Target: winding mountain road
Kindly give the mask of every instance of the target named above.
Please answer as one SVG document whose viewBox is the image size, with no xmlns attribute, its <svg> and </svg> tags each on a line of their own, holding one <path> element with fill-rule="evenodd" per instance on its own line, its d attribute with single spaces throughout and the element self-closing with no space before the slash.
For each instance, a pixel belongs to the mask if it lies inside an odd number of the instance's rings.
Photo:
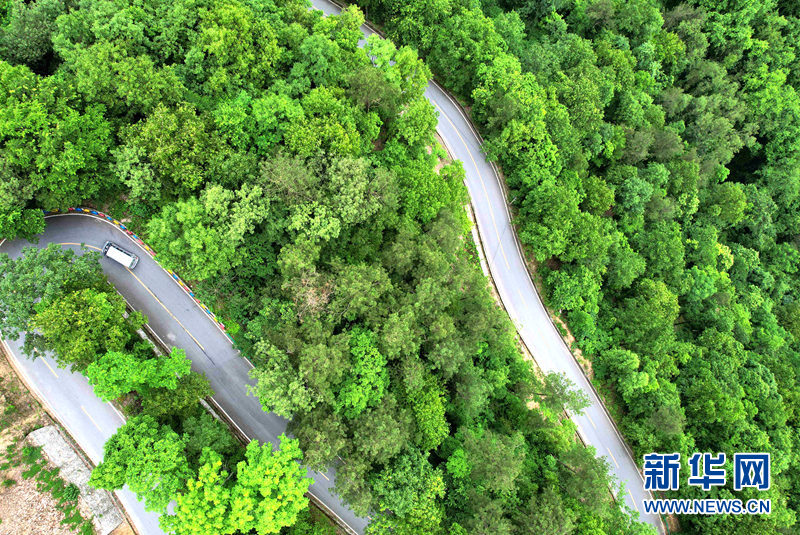
<svg viewBox="0 0 800 535">
<path fill-rule="evenodd" d="M 438 131 L 452 155 L 464 163 L 466 179 L 489 268 L 501 298 L 522 339 L 544 372 L 562 372 L 590 397 L 591 405 L 580 415 L 572 415 L 583 440 L 608 460 L 614 475 L 626 485 L 620 499 L 663 533 L 663 526 L 657 516 L 643 514 L 641 501 L 652 497 L 643 489 L 642 480 L 632 456 L 591 386 L 551 321 L 531 281 L 512 226 L 500 177 L 481 152 L 481 141 L 458 105 L 437 85 L 432 82 L 425 93 L 439 113 Z M 215 392 L 215 401 L 245 436 L 275 443 L 286 427 L 287 421 L 273 414 L 263 412 L 257 400 L 247 393 L 250 365 L 232 346 L 228 338 L 183 289 L 142 249 L 111 223 L 87 216 L 71 214 L 49 217 L 38 247 L 53 243 L 79 250 L 81 242 L 91 249 L 99 250 L 107 239 L 121 243 L 140 256 L 140 263 L 131 271 L 105 258 L 100 261 L 109 279 L 133 307 L 146 315 L 153 330 L 166 344 L 184 348 L 194 370 L 206 373 Z M 22 357 L 18 343 L 9 342 L 8 347 L 28 381 L 48 403 L 76 440 L 95 462 L 100 461 L 103 443 L 124 421 L 110 405 L 99 402 L 82 376 L 57 369 L 47 356 L 31 361 Z M 332 493 L 334 472 L 322 473 L 309 471 L 315 482 L 309 490 L 315 499 L 355 532 L 362 534 L 369 519 L 357 516 Z M 159 534 L 156 515 L 145 512 L 132 494 L 124 491 L 118 494 L 139 531 L 144 535 Z M 0 250 L 16 258 L 27 242 L 17 240 L 0 244 Z M 328 14 L 338 13 L 340 7 L 327 0 L 312 0 L 313 6 Z M 368 27 L 361 27 L 366 34 L 373 33 Z"/>
<path fill-rule="evenodd" d="M 252 365 L 234 349 L 230 340 L 186 292 L 149 254 L 114 225 L 104 220 L 80 214 L 48 216 L 45 231 L 39 238 L 38 248 L 54 242 L 81 253 L 81 243 L 91 250 L 100 251 L 107 240 L 122 244 L 141 258 L 133 272 L 104 256 L 99 260 L 109 280 L 134 309 L 145 313 L 150 327 L 165 344 L 183 348 L 192 363 L 192 369 L 206 374 L 215 393 L 213 399 L 244 436 L 277 445 L 279 436 L 286 430 L 287 420 L 271 413 L 265 413 L 256 398 L 248 394 L 246 386 L 256 383 L 248 376 Z M 95 463 L 101 461 L 103 444 L 124 421 L 109 404 L 100 402 L 82 375 L 58 369 L 47 356 L 31 361 L 22 355 L 19 342 L 5 341 L 26 379 L 55 411 L 59 419 Z M 332 493 L 333 472 L 323 473 L 309 470 L 308 475 L 315 480 L 309 491 L 317 501 L 344 524 L 362 534 L 369 519 L 357 516 Z M 131 517 L 144 535 L 159 534 L 156 516 L 150 513 L 143 514 L 140 504 L 132 509 L 128 508 L 129 501 L 123 500 Z M 0 252 L 9 254 L 13 259 L 20 256 L 22 248 L 31 245 L 21 239 L 0 244 Z"/>
<path fill-rule="evenodd" d="M 424 93 L 439 113 L 438 132 L 452 155 L 463 163 L 466 174 L 465 182 L 469 191 L 479 233 L 487 258 L 489 269 L 501 298 L 523 341 L 543 372 L 562 372 L 588 395 L 591 404 L 581 415 L 571 415 L 584 442 L 594 447 L 598 455 L 608 458 L 612 473 L 626 486 L 622 496 L 616 496 L 632 509 L 640 513 L 641 519 L 655 526 L 662 534 L 665 530 L 659 516 L 644 513 L 642 501 L 653 497 L 643 487 L 643 481 L 630 451 L 582 370 L 551 320 L 530 278 L 511 220 L 501 178 L 482 153 L 480 137 L 457 103 L 438 84 L 431 82 Z M 312 0 L 313 6 L 328 14 L 337 14 L 341 8 L 331 0 Z M 365 25 L 362 29 L 366 36 L 376 32 Z"/>
</svg>

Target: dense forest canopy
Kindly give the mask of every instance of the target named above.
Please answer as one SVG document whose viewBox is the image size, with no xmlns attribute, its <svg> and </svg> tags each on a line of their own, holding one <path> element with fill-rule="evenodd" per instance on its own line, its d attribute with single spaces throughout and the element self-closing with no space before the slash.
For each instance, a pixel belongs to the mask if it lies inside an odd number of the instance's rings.
<svg viewBox="0 0 800 535">
<path fill-rule="evenodd" d="M 84 269 L 82 261 L 71 261 L 28 293 L 45 295 L 40 307 L 15 307 L 13 280 L 0 287 L 0 315 L 4 330 L 41 328 L 44 347 L 64 352 L 63 362 L 81 364 L 103 398 L 137 392 L 144 405 L 106 445 L 106 459 L 92 478 L 99 487 L 118 488 L 126 482 L 160 512 L 171 497 L 178 505 L 163 524 L 179 533 L 274 533 L 297 518 L 305 482 L 289 469 L 293 458 L 315 467 L 337 466 L 336 489 L 358 514 L 373 513 L 372 532 L 400 534 L 651 533 L 611 500 L 607 464 L 575 440 L 575 426 L 563 417 L 563 408 L 579 409 L 583 400 L 567 391 L 559 378 L 538 378 L 520 355 L 511 325 L 491 297 L 469 235 L 461 164 L 447 162 L 435 139 L 436 113 L 422 95 L 431 73 L 413 49 L 375 38 L 359 49 L 363 16 L 356 8 L 327 19 L 300 1 L 242 0 L 161 2 L 153 0 L 12 0 L 2 4 L 0 36 L 0 236 L 33 238 L 44 226 L 40 210 L 89 202 L 123 218 L 156 249 L 160 263 L 181 273 L 226 320 L 239 348 L 255 364 L 253 393 L 267 410 L 292 418 L 290 431 L 298 440 L 282 440 L 280 453 L 270 457 L 269 446 L 237 448 L 197 412 L 197 398 L 209 394 L 201 378 L 173 382 L 169 374 L 186 372 L 180 353 L 162 356 L 132 354 L 127 347 L 131 325 L 113 321 L 121 300 L 93 275 L 74 285 L 71 271 Z M 69 353 L 65 326 L 56 311 L 99 310 L 82 354 Z M 518 88 L 525 103 L 547 102 L 546 95 L 527 82 Z M 3 267 L 22 276 L 45 265 L 26 258 Z M 258 483 L 263 470 L 275 475 L 277 490 Z M 597 178 L 597 206 L 602 205 L 603 180 Z M 291 531 L 306 534 L 309 525 L 303 520 Z M 550 191 L 564 190 L 554 173 Z M 546 161 L 559 160 L 554 144 Z"/>
<path fill-rule="evenodd" d="M 538 266 L 550 305 L 565 316 L 607 397 L 617 411 L 622 430 L 637 454 L 678 451 L 684 460 L 694 452 L 766 451 L 772 453 L 773 487 L 757 496 L 773 499 L 773 514 L 759 517 L 697 516 L 681 519 L 683 529 L 697 533 L 787 533 L 795 529 L 800 500 L 798 453 L 798 342 L 800 338 L 799 234 L 800 224 L 800 102 L 798 98 L 800 11 L 796 2 L 612 0 L 430 0 L 358 0 L 393 40 L 416 48 L 441 82 L 464 100 L 485 135 L 487 154 L 500 163 L 514 201 L 520 237 Z M 677 493 L 682 497 L 754 497 L 751 493 L 733 493 L 730 486 L 708 493 L 689 487 Z"/>
</svg>

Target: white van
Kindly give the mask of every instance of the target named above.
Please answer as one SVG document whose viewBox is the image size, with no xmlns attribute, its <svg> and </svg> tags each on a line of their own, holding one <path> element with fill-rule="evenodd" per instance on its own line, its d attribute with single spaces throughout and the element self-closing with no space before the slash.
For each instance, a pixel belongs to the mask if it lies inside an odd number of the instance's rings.
<svg viewBox="0 0 800 535">
<path fill-rule="evenodd" d="M 138 262 L 139 258 L 135 255 L 128 252 L 110 241 L 108 241 L 104 244 L 103 253 L 104 255 L 119 263 L 129 269 L 133 269 Z"/>
</svg>

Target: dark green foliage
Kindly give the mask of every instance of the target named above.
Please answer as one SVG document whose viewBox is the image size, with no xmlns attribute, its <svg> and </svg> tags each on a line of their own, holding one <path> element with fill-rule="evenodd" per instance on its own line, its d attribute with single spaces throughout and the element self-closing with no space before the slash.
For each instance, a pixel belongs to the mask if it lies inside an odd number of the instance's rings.
<svg viewBox="0 0 800 535">
<path fill-rule="evenodd" d="M 17 339 L 21 333 L 28 329 L 29 322 L 36 312 L 35 306 L 41 307 L 59 298 L 64 294 L 89 288 L 103 289 L 107 287 L 96 255 L 87 251 L 82 255 L 76 255 L 70 250 L 63 250 L 58 244 L 50 244 L 46 248 L 40 249 L 32 247 L 26 249 L 20 259 L 12 260 L 6 255 L 0 255 L 0 270 L 3 274 L 0 284 L 0 330 L 6 338 Z"/>
<path fill-rule="evenodd" d="M 142 409 L 144 413 L 160 419 L 172 416 L 185 417 L 197 411 L 199 400 L 212 396 L 213 392 L 205 375 L 198 373 L 190 373 L 179 378 L 175 389 L 163 388 L 158 388 L 151 391 L 142 400 Z"/>
<path fill-rule="evenodd" d="M 4 117 L 0 117 L 0 235 L 28 236 L 42 229 L 36 209 L 111 199 L 133 219 L 162 262 L 189 278 L 223 316 L 236 322 L 235 342 L 255 365 L 253 390 L 265 408 L 292 418 L 291 428 L 310 467 L 337 466 L 336 490 L 359 514 L 376 513 L 371 531 L 395 535 L 527 532 L 531 521 L 519 511 L 549 509 L 538 525 L 585 532 L 640 533 L 642 529 L 609 499 L 607 467 L 574 442 L 574 428 L 561 422 L 563 408 L 578 409 L 585 403 L 557 378 L 540 381 L 519 353 L 511 325 L 491 297 L 470 242 L 461 164 L 447 164 L 435 138 L 436 112 L 422 95 L 431 73 L 414 50 L 372 37 L 360 50 L 362 13 L 351 7 L 338 17 L 324 18 L 299 1 L 178 2 L 96 0 L 79 2 L 55 20 L 51 72 L 0 62 Z M 474 113 L 495 130 L 485 149 L 503 165 L 520 200 L 522 235 L 542 261 L 561 254 L 547 276 L 556 304 L 578 316 L 584 340 L 611 330 L 597 314 L 609 308 L 599 293 L 608 264 L 617 288 L 633 291 L 613 306 L 632 316 L 648 307 L 672 312 L 680 303 L 686 252 L 669 219 L 711 205 L 734 226 L 755 200 L 748 188 L 673 202 L 672 155 L 682 144 L 648 124 L 667 121 L 647 92 L 649 80 L 620 75 L 630 94 L 615 100 L 606 64 L 634 66 L 633 58 L 611 46 L 597 62 L 590 43 L 573 39 L 519 61 L 505 50 L 528 46 L 522 19 L 509 17 L 507 28 L 513 47 L 474 3 L 468 11 L 440 0 L 423 4 L 398 2 L 389 20 L 430 58 L 430 66 L 463 95 L 474 94 Z M 198 399 L 212 394 L 204 377 L 191 373 L 153 388 L 110 376 L 109 397 L 135 388 L 131 419 L 112 439 L 92 481 L 110 489 L 126 484 L 159 511 L 178 493 L 181 532 L 203 532 L 191 519 L 205 511 L 210 531 L 254 527 L 245 513 L 226 520 L 231 489 L 256 487 L 263 473 L 253 469 L 239 482 L 228 481 L 242 452 L 198 407 Z M 117 305 L 107 288 L 63 283 L 35 311 L 28 303 L 11 309 L 21 330 L 34 312 L 65 354 L 68 333 L 78 333 L 95 376 L 113 361 L 123 366 L 150 359 L 107 314 Z M 659 229 L 673 254 L 672 280 L 652 283 L 653 304 L 639 296 L 652 254 L 641 249 L 630 231 L 644 225 Z M 100 344 L 97 329 L 85 333 L 55 313 L 69 308 L 64 296 L 74 293 L 95 310 L 94 323 L 116 336 Z M 569 71 L 545 91 L 527 63 L 553 57 L 570 43 L 575 48 Z M 656 32 L 652 9 L 625 26 L 647 38 Z M 615 227 L 617 194 L 632 210 L 625 228 Z M 749 376 L 769 401 L 773 386 L 754 366 Z M 652 331 L 671 344 L 669 329 L 654 320 Z M 697 186 L 699 170 L 687 169 L 683 180 Z M 705 158 L 712 169 L 720 155 L 709 146 Z M 619 171 L 608 177 L 603 159 L 612 159 Z M 624 121 L 625 127 L 608 127 L 606 115 Z M 657 166 L 639 165 L 653 152 Z M 708 285 L 698 277 L 698 297 Z M 624 183 L 632 168 L 637 180 Z"/>
<path fill-rule="evenodd" d="M 313 514 L 307 509 L 300 514 L 295 524 L 288 528 L 284 529 L 281 533 L 285 535 L 336 535 L 336 527 L 320 512 Z"/>
<path fill-rule="evenodd" d="M 199 415 L 186 417 L 182 423 L 183 437 L 186 447 L 186 452 L 191 466 L 196 467 L 198 466 L 204 448 L 208 448 L 221 455 L 229 466 L 234 466 L 240 459 L 242 453 L 240 445 L 225 425 L 203 410 Z"/>
<path fill-rule="evenodd" d="M 486 139 L 486 152 L 500 163 L 516 206 L 520 237 L 539 261 L 550 304 L 564 312 L 578 343 L 619 406 L 623 431 L 638 454 L 654 451 L 679 451 L 685 456 L 696 451 L 768 451 L 781 459 L 768 498 L 785 505 L 777 514 L 740 519 L 726 516 L 684 518 L 681 527 L 696 533 L 772 533 L 793 531 L 800 504 L 796 442 L 786 437 L 797 432 L 798 312 L 800 174 L 800 107 L 797 51 L 799 11 L 786 2 L 741 3 L 634 1 L 541 2 L 490 0 L 476 2 L 359 0 L 394 40 L 416 47 L 442 82 L 468 104 Z M 536 531 L 559 533 L 583 529 L 569 514 L 534 515 Z M 508 531 L 492 502 L 484 503 L 482 523 L 465 519 L 462 528 Z M 545 510 L 560 503 L 560 496 L 543 493 L 528 502 Z"/>
<path fill-rule="evenodd" d="M 63 0 L 37 0 L 29 3 L 22 0 L 9 0 L 5 7 L 6 13 L 0 26 L 0 57 L 13 64 L 25 64 L 37 71 L 46 70 L 48 57 L 52 52 L 51 36 L 56 26 L 56 18 L 65 12 L 65 4 Z"/>
</svg>

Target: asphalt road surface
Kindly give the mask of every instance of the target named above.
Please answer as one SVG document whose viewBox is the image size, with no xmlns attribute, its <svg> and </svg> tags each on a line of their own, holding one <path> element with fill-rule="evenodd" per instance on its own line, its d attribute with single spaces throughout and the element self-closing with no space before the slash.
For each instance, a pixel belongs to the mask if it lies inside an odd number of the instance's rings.
<svg viewBox="0 0 800 535">
<path fill-rule="evenodd" d="M 424 95 L 432 102 L 439 114 L 438 132 L 452 155 L 463 163 L 466 174 L 466 181 L 490 271 L 502 300 L 522 339 L 544 372 L 562 372 L 589 396 L 591 404 L 581 415 L 571 415 L 584 442 L 594 447 L 598 455 L 607 457 L 612 473 L 626 486 L 622 496 L 616 496 L 632 509 L 640 513 L 641 519 L 655 526 L 663 533 L 664 529 L 659 516 L 644 513 L 642 501 L 653 497 L 643 487 L 643 481 L 629 450 L 589 382 L 553 324 L 530 278 L 511 223 L 505 195 L 500 178 L 482 152 L 480 137 L 457 105 L 439 85 L 430 83 Z M 312 0 L 312 5 L 328 14 L 339 13 L 340 7 L 328 0 Z M 367 35 L 375 32 L 365 26 L 361 29 Z"/>
<path fill-rule="evenodd" d="M 504 193 L 498 176 L 482 154 L 480 139 L 458 106 L 435 84 L 430 84 L 425 93 L 439 113 L 438 131 L 451 153 L 464 164 L 466 180 L 489 267 L 501 297 L 524 342 L 544 372 L 562 372 L 590 397 L 591 405 L 582 414 L 573 416 L 583 440 L 608 460 L 613 474 L 625 485 L 625 491 L 618 498 L 663 532 L 658 516 L 643 514 L 642 500 L 651 498 L 649 492 L 643 490 L 642 480 L 630 453 L 588 381 L 552 323 L 530 279 L 512 227 Z M 146 315 L 152 328 L 165 343 L 185 349 L 194 370 L 206 373 L 216 394 L 214 399 L 247 437 L 275 443 L 286 427 L 286 420 L 262 410 L 257 400 L 247 393 L 250 365 L 233 348 L 229 340 L 174 280 L 145 252 L 109 223 L 85 216 L 67 215 L 48 218 L 47 227 L 39 242 L 40 247 L 52 242 L 78 250 L 81 242 L 96 251 L 108 240 L 118 242 L 141 257 L 133 272 L 104 257 L 101 262 L 109 279 L 133 307 Z M 102 444 L 123 422 L 109 404 L 101 403 L 81 376 L 56 369 L 52 362 L 41 358 L 32 362 L 22 357 L 16 344 L 9 347 L 23 368 L 26 377 L 45 398 L 76 440 L 96 463 L 102 457 Z M 361 534 L 369 519 L 356 516 L 332 492 L 334 472 L 324 473 L 308 472 L 315 481 L 309 491 L 344 523 Z M 134 522 L 144 535 L 160 533 L 155 515 L 146 512 L 130 493 L 122 492 L 120 496 Z M 19 240 L 0 245 L 0 251 L 16 256 L 26 243 Z M 329 14 L 339 12 L 339 7 L 326 0 L 312 0 L 313 6 Z"/>
<path fill-rule="evenodd" d="M 92 387 L 83 375 L 58 368 L 50 356 L 41 356 L 33 360 L 24 358 L 21 351 L 22 337 L 17 341 L 4 341 L 6 348 L 15 356 L 17 367 L 25 378 L 26 383 L 31 386 L 44 401 L 48 409 L 65 428 L 95 465 L 102 461 L 104 443 L 125 420 L 109 403 L 104 402 L 94 395 Z M 144 504 L 137 499 L 135 494 L 126 489 L 116 492 L 117 497 L 123 505 L 130 519 L 139 533 L 148 535 L 164 533 L 159 529 L 158 514 L 145 511 Z M 9 252 L 10 247 L 2 246 L 0 251 Z"/>
<path fill-rule="evenodd" d="M 47 218 L 47 226 L 37 246 L 43 247 L 52 242 L 79 251 L 82 243 L 90 250 L 99 251 L 107 240 L 114 241 L 140 257 L 139 263 L 132 271 L 105 257 L 101 257 L 101 264 L 110 281 L 135 309 L 144 313 L 152 330 L 168 345 L 185 349 L 187 357 L 192 360 L 192 369 L 206 374 L 215 393 L 213 398 L 246 437 L 277 445 L 278 437 L 286 430 L 287 420 L 271 413 L 264 412 L 256 398 L 248 394 L 247 385 L 255 384 L 248 373 L 252 367 L 233 347 L 228 338 L 195 302 L 152 257 L 112 224 L 100 219 L 82 215 L 66 214 Z M 56 368 L 52 360 L 39 358 L 32 362 L 21 355 L 19 344 L 12 341 L 8 345 L 17 360 L 25 369 L 26 377 L 56 411 L 75 439 L 96 463 L 101 460 L 103 444 L 123 422 L 109 404 L 103 403 L 94 395 L 90 386 L 82 377 Z M 314 480 L 309 492 L 343 522 L 359 533 L 363 533 L 369 519 L 357 516 L 332 493 L 333 473 L 308 472 Z M 145 535 L 161 533 L 157 526 L 157 518 L 152 514 L 141 514 L 141 504 L 127 510 Z M 27 242 L 16 240 L 0 245 L 0 251 L 17 258 Z"/>
</svg>

